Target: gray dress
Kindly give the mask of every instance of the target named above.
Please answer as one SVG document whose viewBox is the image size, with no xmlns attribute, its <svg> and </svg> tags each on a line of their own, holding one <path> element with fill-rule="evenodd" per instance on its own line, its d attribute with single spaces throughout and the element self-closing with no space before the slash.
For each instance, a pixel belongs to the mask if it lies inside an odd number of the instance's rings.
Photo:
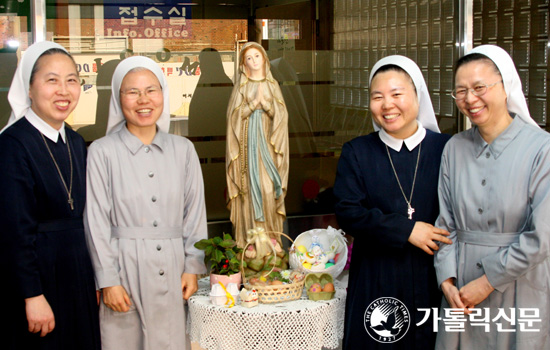
<svg viewBox="0 0 550 350">
<path fill-rule="evenodd" d="M 164 133 L 159 131 L 150 145 L 145 145 L 124 127 L 119 131 L 96 141 L 89 147 L 87 173 L 87 205 L 85 219 L 86 234 L 93 264 L 98 289 L 121 284 L 129 294 L 132 304 L 129 311 L 125 313 L 116 312 L 100 303 L 100 320 L 103 350 L 136 349 L 153 350 L 186 348 L 185 314 L 181 285 L 181 276 L 184 272 L 196 274 L 206 272 L 203 252 L 192 246 L 196 241 L 207 237 L 206 218 L 202 176 L 199 161 L 192 143 L 185 138 Z"/>
<path fill-rule="evenodd" d="M 489 332 L 482 326 L 474 326 L 467 321 L 464 332 L 445 332 L 444 323 L 440 320 L 436 349 L 550 349 L 549 329 L 550 241 L 550 134 L 522 121 L 516 116 L 510 126 L 489 145 L 484 141 L 475 127 L 453 137 L 446 146 L 442 158 L 439 182 L 440 214 L 436 226 L 444 228 L 451 232 L 452 245 L 445 245 L 435 254 L 435 265 L 439 285 L 448 278 L 455 277 L 458 288 L 485 274 L 495 290 L 475 308 L 490 308 Z M 532 326 L 539 332 L 527 332 L 521 328 L 528 324 L 520 321 L 522 309 L 535 308 L 541 313 Z M 511 323 L 497 315 L 500 307 L 509 317 L 514 307 L 516 314 Z M 443 308 L 450 308 L 444 297 Z M 502 323 L 500 332 L 497 323 Z"/>
</svg>

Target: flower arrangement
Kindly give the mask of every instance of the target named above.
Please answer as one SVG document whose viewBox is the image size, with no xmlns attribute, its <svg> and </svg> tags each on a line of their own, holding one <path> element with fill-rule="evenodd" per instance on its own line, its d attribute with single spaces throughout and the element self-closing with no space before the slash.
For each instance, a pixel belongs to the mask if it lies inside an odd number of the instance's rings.
<svg viewBox="0 0 550 350">
<path fill-rule="evenodd" d="M 207 239 L 203 239 L 195 243 L 194 246 L 198 249 L 205 251 L 205 264 L 210 264 L 211 272 L 212 274 L 225 275 L 233 275 L 240 272 L 241 261 L 239 253 L 243 250 L 237 246 L 237 244 L 230 234 L 224 233 L 222 238 L 219 236 Z"/>
</svg>

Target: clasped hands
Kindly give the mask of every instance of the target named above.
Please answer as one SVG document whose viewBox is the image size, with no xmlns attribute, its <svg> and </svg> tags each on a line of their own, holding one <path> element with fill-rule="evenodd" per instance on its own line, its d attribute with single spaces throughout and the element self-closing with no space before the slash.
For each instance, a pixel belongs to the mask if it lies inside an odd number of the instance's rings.
<svg viewBox="0 0 550 350">
<path fill-rule="evenodd" d="M 471 314 L 471 308 L 473 308 L 487 298 L 494 289 L 494 288 L 490 283 L 486 275 L 482 275 L 482 276 L 468 283 L 459 290 L 455 284 L 455 278 L 450 278 L 441 283 L 441 289 L 451 308 L 459 309 L 463 309 L 466 315 Z"/>
<path fill-rule="evenodd" d="M 266 110 L 268 106 L 268 104 L 263 95 L 263 89 L 262 84 L 259 84 L 256 97 L 255 98 L 252 102 L 253 107 L 254 105 L 254 110 L 257 109 L 261 109 Z"/>
<path fill-rule="evenodd" d="M 441 284 L 441 288 L 451 308 L 463 309 L 465 314 L 469 314 L 472 312 L 469 309 L 473 308 L 487 298 L 494 289 L 487 279 L 486 274 L 464 285 L 460 290 L 456 287 L 454 278 L 449 278 Z M 433 255 L 435 251 L 440 250 L 436 241 L 446 244 L 452 244 L 452 241 L 446 236 L 450 235 L 448 231 L 435 227 L 430 224 L 418 221 L 414 226 L 408 241 L 415 246 L 421 249 L 429 255 Z"/>
</svg>

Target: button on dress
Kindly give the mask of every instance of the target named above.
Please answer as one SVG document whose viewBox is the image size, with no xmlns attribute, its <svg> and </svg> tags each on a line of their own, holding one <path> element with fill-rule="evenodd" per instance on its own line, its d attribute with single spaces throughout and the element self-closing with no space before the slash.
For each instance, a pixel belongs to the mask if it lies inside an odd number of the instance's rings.
<svg viewBox="0 0 550 350">
<path fill-rule="evenodd" d="M 187 341 L 185 328 L 186 322 L 181 286 L 181 276 L 184 272 L 196 274 L 206 272 L 203 252 L 192 246 L 196 241 L 207 237 L 206 217 L 202 176 L 199 161 L 192 143 L 183 137 L 157 132 L 152 144 L 146 146 L 124 127 L 117 132 L 95 141 L 89 149 L 87 185 L 88 197 L 85 222 L 88 242 L 95 271 L 96 281 L 99 288 L 122 285 L 129 294 L 132 304 L 129 311 L 125 313 L 115 312 L 101 303 L 100 314 L 103 350 L 134 349 L 154 350 L 167 349 L 185 349 Z"/>
<path fill-rule="evenodd" d="M 447 229 L 454 244 L 442 246 L 435 256 L 435 265 L 439 285 L 448 278 L 455 277 L 458 288 L 485 274 L 495 290 L 475 308 L 490 308 L 490 320 L 496 319 L 500 308 L 510 317 L 510 308 L 516 308 L 515 324 L 505 321 L 502 317 L 490 322 L 490 331 L 485 333 L 485 327 L 473 326 L 466 322 L 465 332 L 445 332 L 444 327 L 440 322 L 436 349 L 516 349 L 521 350 L 550 349 L 550 275 L 550 134 L 522 121 L 519 117 L 515 117 L 510 125 L 490 145 L 484 141 L 475 127 L 452 137 L 443 152 L 439 184 L 440 214 L 436 226 Z M 536 308 L 540 314 L 539 322 L 535 322 L 538 332 L 523 332 L 518 321 L 519 309 Z M 512 331 L 498 331 L 498 322 L 504 328 Z M 442 307 L 449 307 L 444 297 Z"/>
</svg>

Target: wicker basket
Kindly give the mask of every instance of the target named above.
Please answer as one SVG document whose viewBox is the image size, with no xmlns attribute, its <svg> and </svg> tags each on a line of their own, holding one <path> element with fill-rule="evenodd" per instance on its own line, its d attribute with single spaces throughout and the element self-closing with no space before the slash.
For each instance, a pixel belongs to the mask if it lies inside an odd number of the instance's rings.
<svg viewBox="0 0 550 350">
<path fill-rule="evenodd" d="M 348 253 L 347 242 L 343 234 L 342 230 L 337 230 L 329 226 L 327 229 L 314 229 L 304 232 L 297 236 L 290 249 L 289 254 L 289 262 L 291 267 L 296 270 L 306 273 L 316 272 L 323 273 L 327 273 L 331 274 L 333 278 L 337 278 L 344 269 L 348 258 Z M 325 249 L 332 246 L 335 247 L 334 253 L 338 254 L 338 260 L 335 265 L 322 270 L 314 271 L 306 268 L 302 265 L 303 261 L 303 254 L 298 251 L 297 247 L 301 245 L 308 247 L 311 245 L 313 236 L 317 236 Z"/>
<path fill-rule="evenodd" d="M 243 278 L 243 283 L 246 289 L 255 289 L 258 294 L 258 301 L 261 303 L 275 303 L 295 300 L 299 299 L 302 295 L 305 279 L 305 278 L 300 281 L 289 284 L 264 286 L 254 285 L 250 285 L 247 278 L 245 276 L 243 268 L 244 254 L 241 255 L 241 270 Z M 293 242 L 293 240 L 286 234 L 279 232 L 266 232 L 267 234 L 272 233 L 281 235 Z M 243 249 L 243 253 L 250 244 L 248 243 Z M 269 273 L 273 271 L 275 264 L 274 264 Z"/>
</svg>

